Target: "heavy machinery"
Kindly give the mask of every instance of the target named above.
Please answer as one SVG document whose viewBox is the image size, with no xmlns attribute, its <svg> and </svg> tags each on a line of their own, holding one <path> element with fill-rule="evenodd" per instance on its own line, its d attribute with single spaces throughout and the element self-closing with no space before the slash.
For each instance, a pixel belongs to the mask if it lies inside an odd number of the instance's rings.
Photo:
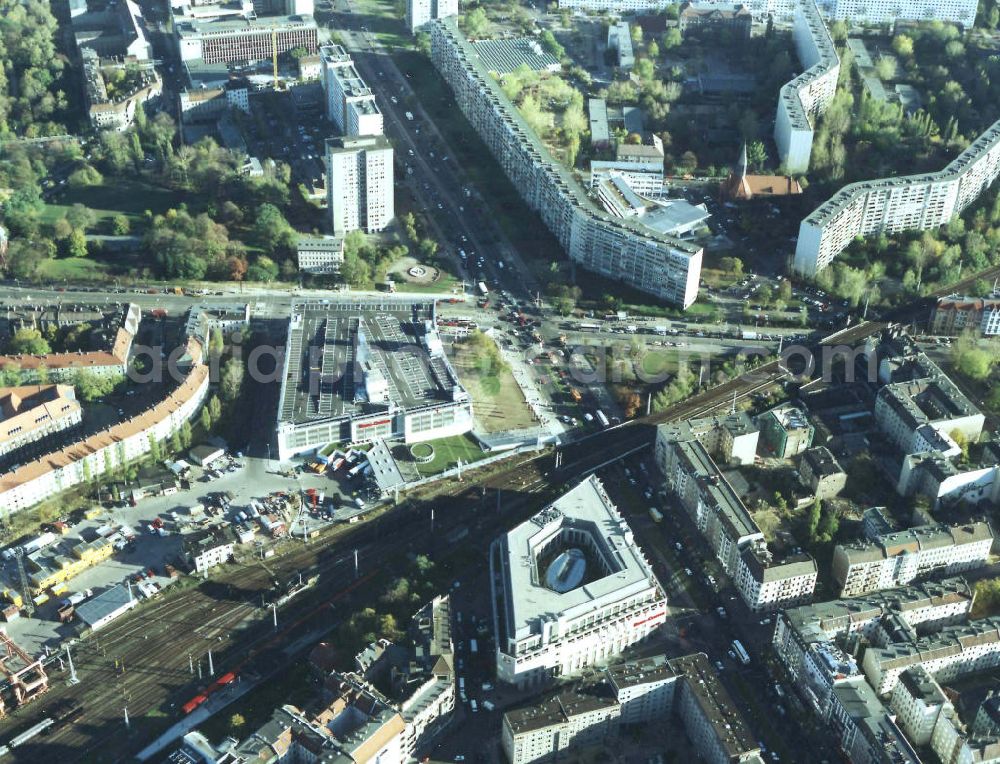
<svg viewBox="0 0 1000 764">
<path fill-rule="evenodd" d="M 48 690 L 48 678 L 41 661 L 32 658 L 8 636 L 5 630 L 0 629 L 0 672 L 3 676 L 0 686 L 0 718 L 5 716 L 11 700 L 13 707 L 24 705 Z"/>
</svg>

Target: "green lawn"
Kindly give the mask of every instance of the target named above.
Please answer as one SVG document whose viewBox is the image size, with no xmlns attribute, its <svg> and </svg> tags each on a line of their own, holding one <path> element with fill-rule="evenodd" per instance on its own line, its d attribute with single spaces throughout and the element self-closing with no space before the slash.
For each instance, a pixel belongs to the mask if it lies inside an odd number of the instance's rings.
<svg viewBox="0 0 1000 764">
<path fill-rule="evenodd" d="M 652 376 L 658 375 L 668 372 L 674 372 L 677 368 L 677 351 L 655 351 L 651 350 L 646 352 L 641 361 L 641 367 L 644 374 Z"/>
<path fill-rule="evenodd" d="M 396 48 L 407 47 L 413 44 L 413 38 L 409 35 L 403 22 L 404 9 L 401 4 L 390 0 L 360 0 L 354 6 L 358 15 L 365 17 L 365 24 L 371 34 L 375 36 L 380 44 L 390 49 Z"/>
<path fill-rule="evenodd" d="M 395 287 L 397 292 L 452 293 L 459 283 L 455 276 L 444 271 L 440 271 L 440 276 L 436 281 L 428 283 L 414 283 L 402 281 L 395 281 Z"/>
<path fill-rule="evenodd" d="M 530 427 L 536 424 L 533 413 L 528 405 L 520 388 L 509 369 L 500 370 L 496 375 L 483 376 L 480 372 L 477 359 L 467 354 L 453 353 L 452 360 L 462 384 L 473 398 L 476 426 L 486 432 L 499 432 Z"/>
<path fill-rule="evenodd" d="M 418 464 L 417 467 L 422 476 L 434 475 L 457 465 L 459 458 L 464 465 L 479 460 L 486 456 L 479 445 L 471 436 L 462 435 L 427 442 L 435 448 L 435 456 L 431 462 L 424 464 Z"/>
<path fill-rule="evenodd" d="M 140 181 L 126 180 L 117 180 L 113 183 L 83 188 L 67 188 L 56 195 L 56 202 L 46 205 L 40 217 L 42 222 L 50 223 L 64 215 L 73 204 L 79 203 L 89 207 L 101 220 L 119 213 L 125 214 L 133 224 L 142 221 L 146 209 L 155 214 L 162 214 L 172 207 L 176 207 L 184 200 L 181 194 Z"/>
<path fill-rule="evenodd" d="M 38 278 L 45 280 L 58 281 L 62 280 L 73 281 L 79 281 L 94 280 L 102 278 L 106 275 L 108 268 L 107 264 L 84 258 L 68 258 L 64 259 L 48 259 L 41 262 L 38 269 Z"/>
</svg>

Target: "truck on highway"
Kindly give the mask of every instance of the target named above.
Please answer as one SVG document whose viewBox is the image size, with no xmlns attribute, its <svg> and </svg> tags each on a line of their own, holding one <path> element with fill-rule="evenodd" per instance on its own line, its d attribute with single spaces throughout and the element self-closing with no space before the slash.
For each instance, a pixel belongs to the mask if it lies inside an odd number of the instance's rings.
<svg viewBox="0 0 1000 764">
<path fill-rule="evenodd" d="M 478 645 L 476 639 L 470 639 L 470 653 L 474 655 L 478 653 Z"/>
<path fill-rule="evenodd" d="M 610 422 L 602 410 L 598 410 L 594 413 L 597 419 L 603 427 L 610 427 Z"/>
</svg>

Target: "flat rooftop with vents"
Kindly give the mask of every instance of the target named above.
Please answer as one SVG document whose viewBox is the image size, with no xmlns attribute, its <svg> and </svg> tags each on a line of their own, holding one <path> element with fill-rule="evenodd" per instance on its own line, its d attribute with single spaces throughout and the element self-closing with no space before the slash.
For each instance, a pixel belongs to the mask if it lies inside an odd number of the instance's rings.
<svg viewBox="0 0 1000 764">
<path fill-rule="evenodd" d="M 401 437 L 408 443 L 468 432 L 472 425 L 471 400 L 446 356 L 436 328 L 434 303 L 388 298 L 336 302 L 316 300 L 297 302 L 292 309 L 284 364 L 278 416 L 280 459 L 332 442 L 370 442 L 380 438 Z"/>
<path fill-rule="evenodd" d="M 606 494 L 600 481 L 592 475 L 528 520 L 494 541 L 491 550 L 499 655 L 498 678 L 519 684 L 529 681 L 526 676 L 536 669 L 540 676 L 560 661 L 576 666 L 571 654 L 578 650 L 592 661 L 596 658 L 587 645 L 593 639 L 597 650 L 613 655 L 647 635 L 665 616 L 665 598 L 630 528 Z M 617 631 L 615 637 L 608 637 L 604 630 Z"/>
</svg>

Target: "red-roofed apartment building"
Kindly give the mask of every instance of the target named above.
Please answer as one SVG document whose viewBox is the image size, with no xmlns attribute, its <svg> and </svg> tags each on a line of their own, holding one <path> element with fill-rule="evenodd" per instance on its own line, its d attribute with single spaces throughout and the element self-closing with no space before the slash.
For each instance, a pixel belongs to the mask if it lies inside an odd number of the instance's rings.
<svg viewBox="0 0 1000 764">
<path fill-rule="evenodd" d="M 931 317 L 929 330 L 932 335 L 949 335 L 958 334 L 967 329 L 978 330 L 984 336 L 992 336 L 1000 334 L 1000 295 L 989 298 L 978 298 L 953 295 L 947 297 L 939 298 Z"/>
</svg>

